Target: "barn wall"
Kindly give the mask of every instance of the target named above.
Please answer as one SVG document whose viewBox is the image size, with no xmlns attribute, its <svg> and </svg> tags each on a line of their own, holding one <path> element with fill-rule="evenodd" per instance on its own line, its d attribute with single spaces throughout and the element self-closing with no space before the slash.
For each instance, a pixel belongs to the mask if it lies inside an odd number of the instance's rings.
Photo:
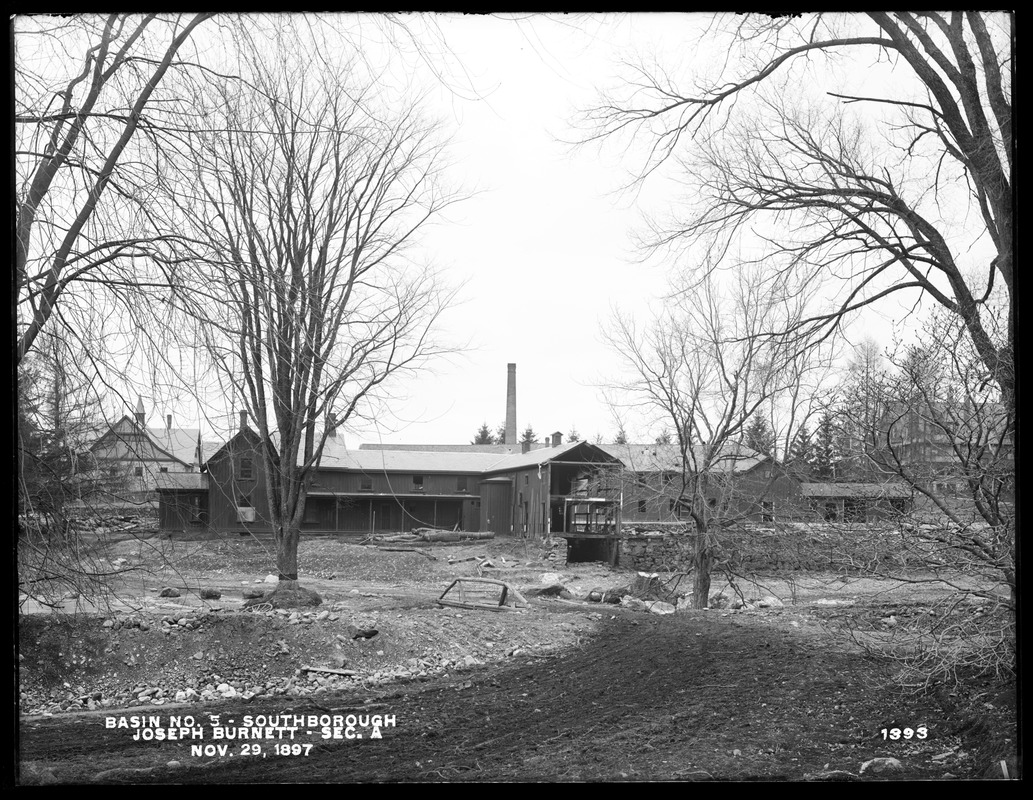
<svg viewBox="0 0 1033 800">
<path fill-rule="evenodd" d="M 394 473 L 373 472 L 364 474 L 358 471 L 328 470 L 320 470 L 313 483 L 312 487 L 348 495 L 357 494 L 367 491 L 372 494 L 384 494 L 411 495 L 417 492 L 413 479 L 414 475 L 421 474 L 423 479 L 423 495 L 449 495 L 466 494 L 476 498 L 478 488 L 479 474 L 475 472 L 465 473 Z"/>
<path fill-rule="evenodd" d="M 549 522 L 549 470 L 547 466 L 540 470 L 536 467 L 505 474 L 513 480 L 510 501 L 510 518 L 512 522 L 512 531 L 515 535 L 541 538 L 547 534 Z"/>
<path fill-rule="evenodd" d="M 720 508 L 728 498 L 728 509 L 721 515 L 738 517 L 748 521 L 763 522 L 767 516 L 796 518 L 800 504 L 799 482 L 790 476 L 774 474 L 766 465 L 744 474 L 730 477 L 714 476 L 708 488 L 707 497 Z M 680 518 L 676 502 L 682 485 L 679 473 L 635 473 L 627 470 L 624 474 L 622 518 L 627 523 L 654 521 L 670 522 Z M 764 502 L 771 504 L 770 509 L 763 507 Z M 687 518 L 683 512 L 681 518 Z"/>
<path fill-rule="evenodd" d="M 159 529 L 169 531 L 202 531 L 208 529 L 208 492 L 197 490 L 160 490 L 158 510 Z"/>
<path fill-rule="evenodd" d="M 510 480 L 500 481 L 494 479 L 480 483 L 480 493 L 481 504 L 480 509 L 479 530 L 486 531 L 491 531 L 499 535 L 508 535 L 512 533 L 512 484 Z"/>
<path fill-rule="evenodd" d="M 257 436 L 253 433 L 243 433 L 233 438 L 219 454 L 208 462 L 210 526 L 216 530 L 258 533 L 271 531 L 268 499 L 266 495 L 265 473 Z M 255 523 L 237 522 L 237 501 L 246 496 L 255 509 Z M 248 479 L 240 475 L 241 459 L 251 458 L 253 478 Z"/>
</svg>

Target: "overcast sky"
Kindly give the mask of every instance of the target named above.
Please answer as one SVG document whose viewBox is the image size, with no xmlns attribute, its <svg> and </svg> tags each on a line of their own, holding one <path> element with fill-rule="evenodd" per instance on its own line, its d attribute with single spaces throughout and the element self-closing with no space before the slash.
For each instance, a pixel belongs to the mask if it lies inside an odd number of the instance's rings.
<svg viewBox="0 0 1033 800">
<path fill-rule="evenodd" d="M 721 61 L 700 35 L 710 18 L 700 13 L 508 17 L 449 15 L 421 18 L 433 29 L 429 58 L 407 61 L 413 85 L 430 86 L 428 101 L 453 136 L 451 184 L 475 193 L 423 234 L 417 257 L 437 265 L 452 284 L 460 287 L 456 303 L 442 319 L 438 338 L 455 346 L 455 354 L 437 360 L 416 379 L 394 384 L 390 410 L 373 424 L 345 431 L 348 446 L 375 440 L 397 443 L 461 443 L 470 441 L 483 421 L 494 429 L 505 419 L 507 363 L 517 363 L 517 429 L 531 425 L 539 436 L 576 429 L 583 438 L 611 440 L 620 426 L 603 388 L 617 373 L 616 361 L 600 335 L 617 307 L 642 319 L 662 312 L 671 264 L 656 258 L 643 261 L 633 242 L 646 216 L 669 211 L 674 193 L 686 190 L 659 176 L 635 194 L 618 192 L 628 179 L 627 164 L 613 148 L 571 147 L 580 134 L 572 127 L 577 111 L 598 102 L 600 88 L 616 84 L 623 60 L 654 58 L 675 76 Z M 855 341 L 869 335 L 887 345 L 895 323 L 907 316 L 904 304 L 884 305 L 852 328 Z M 144 394 L 150 424 L 173 412 L 179 424 L 197 424 L 204 413 L 192 399 L 182 395 L 170 403 Z M 859 63 L 850 80 L 885 82 L 890 75 L 887 64 Z M 652 439 L 659 431 L 630 415 L 623 419 L 631 439 Z M 234 416 L 231 409 L 210 410 L 202 428 L 218 430 Z"/>
<path fill-rule="evenodd" d="M 607 378 L 610 356 L 599 337 L 613 304 L 642 310 L 665 289 L 664 272 L 637 264 L 629 235 L 641 221 L 642 206 L 612 194 L 620 184 L 616 165 L 603 163 L 594 149 L 575 152 L 566 142 L 573 134 L 569 125 L 577 109 L 595 101 L 598 82 L 616 71 L 614 55 L 634 37 L 665 31 L 674 36 L 692 20 L 687 16 L 645 15 L 558 23 L 544 18 L 516 22 L 490 17 L 449 16 L 440 24 L 444 37 L 471 76 L 483 99 L 453 99 L 446 119 L 456 125 L 456 182 L 479 193 L 449 213 L 453 224 L 436 226 L 425 239 L 428 251 L 462 287 L 459 305 L 445 318 L 443 332 L 465 348 L 405 388 L 408 400 L 394 405 L 398 418 L 377 430 L 386 442 L 468 442 L 483 420 L 494 428 L 505 419 L 506 364 L 517 363 L 518 429 L 531 425 L 541 435 L 576 428 L 584 437 L 611 437 L 618 428 L 597 384 Z"/>
</svg>

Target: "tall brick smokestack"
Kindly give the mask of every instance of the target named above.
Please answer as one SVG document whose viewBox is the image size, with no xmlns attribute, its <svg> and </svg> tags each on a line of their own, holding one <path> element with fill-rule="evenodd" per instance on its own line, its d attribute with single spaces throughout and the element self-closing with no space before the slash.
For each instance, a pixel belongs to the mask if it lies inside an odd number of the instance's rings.
<svg viewBox="0 0 1033 800">
<path fill-rule="evenodd" d="M 516 390 L 516 363 L 510 363 L 507 365 L 508 371 L 506 416 L 505 439 L 505 444 L 510 445 L 515 445 L 517 441 Z"/>
</svg>

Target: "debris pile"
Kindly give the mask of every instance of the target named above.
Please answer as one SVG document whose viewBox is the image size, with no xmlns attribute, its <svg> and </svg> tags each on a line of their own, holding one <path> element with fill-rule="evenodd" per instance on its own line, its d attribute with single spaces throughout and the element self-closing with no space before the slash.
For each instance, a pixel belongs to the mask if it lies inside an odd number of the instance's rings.
<svg viewBox="0 0 1033 800">
<path fill-rule="evenodd" d="M 493 539 L 496 535 L 492 532 L 472 532 L 421 527 L 413 529 L 411 533 L 385 534 L 370 535 L 363 542 L 384 543 L 444 542 L 457 542 L 461 541 Z"/>
</svg>

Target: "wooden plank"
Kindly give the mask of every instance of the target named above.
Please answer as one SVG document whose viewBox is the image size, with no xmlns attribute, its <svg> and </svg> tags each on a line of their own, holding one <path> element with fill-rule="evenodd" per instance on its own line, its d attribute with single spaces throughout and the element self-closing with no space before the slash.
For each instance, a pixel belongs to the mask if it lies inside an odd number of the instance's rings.
<svg viewBox="0 0 1033 800">
<path fill-rule="evenodd" d="M 360 674 L 355 671 L 320 667 L 316 667 L 302 666 L 300 669 L 304 672 L 311 672 L 331 674 L 346 676 L 354 676 Z"/>
</svg>

